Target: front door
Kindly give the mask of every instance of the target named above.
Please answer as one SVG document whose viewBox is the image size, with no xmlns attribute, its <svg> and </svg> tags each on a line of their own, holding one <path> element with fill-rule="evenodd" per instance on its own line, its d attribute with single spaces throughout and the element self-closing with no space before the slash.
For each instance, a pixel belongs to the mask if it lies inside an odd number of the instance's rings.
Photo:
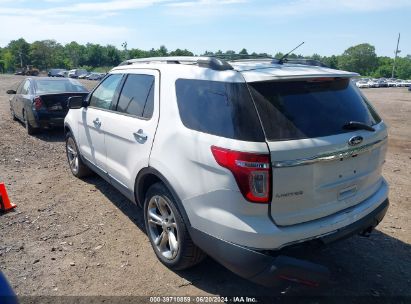
<svg viewBox="0 0 411 304">
<path fill-rule="evenodd" d="M 108 126 L 107 120 L 105 119 L 107 115 L 112 108 L 112 104 L 117 100 L 116 95 L 118 98 L 118 88 L 123 76 L 122 74 L 114 74 L 107 77 L 94 91 L 89 98 L 89 105 L 87 108 L 83 108 L 81 118 L 79 122 L 79 148 L 83 157 L 93 164 L 104 173 L 107 173 L 106 168 L 106 156 L 105 135 L 104 133 Z"/>
</svg>

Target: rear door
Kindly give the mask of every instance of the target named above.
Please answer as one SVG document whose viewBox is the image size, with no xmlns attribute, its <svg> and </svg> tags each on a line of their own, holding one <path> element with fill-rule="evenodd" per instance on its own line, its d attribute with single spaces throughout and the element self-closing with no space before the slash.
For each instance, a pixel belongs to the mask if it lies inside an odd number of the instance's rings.
<svg viewBox="0 0 411 304">
<path fill-rule="evenodd" d="M 21 119 L 22 118 L 21 113 L 19 110 L 20 97 L 25 81 L 22 81 L 18 87 L 16 91 L 16 94 L 11 96 L 10 102 L 10 106 L 12 110 L 17 117 Z"/>
<path fill-rule="evenodd" d="M 15 109 L 15 113 L 22 119 L 24 119 L 23 114 L 23 110 L 25 109 L 27 101 L 29 100 L 31 101 L 30 89 L 31 85 L 29 79 L 26 79 L 23 85 L 19 94 L 17 94 L 16 98 Z"/>
<path fill-rule="evenodd" d="M 112 181 L 118 184 L 130 194 L 134 189 L 135 178 L 141 169 L 148 166 L 149 158 L 158 122 L 159 104 L 159 72 L 156 70 L 136 70 L 127 75 L 123 86 L 114 112 L 107 113 L 105 119 L 106 125 L 105 132 L 106 136 L 107 162 L 107 170 Z"/>
<path fill-rule="evenodd" d="M 82 109 L 82 114 L 79 123 L 79 148 L 83 157 L 93 164 L 104 173 L 107 173 L 106 168 L 106 150 L 104 130 L 109 127 L 106 118 L 109 112 L 112 111 L 113 106 L 118 97 L 118 89 L 122 80 L 123 76 L 122 74 L 112 74 L 105 79 L 92 93 L 89 98 L 89 106 Z"/>
<path fill-rule="evenodd" d="M 348 79 L 336 79 L 332 78 L 300 81 L 274 82 L 261 82 L 249 83 L 266 135 L 273 168 L 273 190 L 271 208 L 271 216 L 278 225 L 291 225 L 318 219 L 345 209 L 360 203 L 378 190 L 382 184 L 381 169 L 385 157 L 387 132 L 384 124 L 366 100 Z M 369 131 L 351 125 L 343 126 L 352 121 L 359 122 L 373 127 L 376 131 Z"/>
</svg>

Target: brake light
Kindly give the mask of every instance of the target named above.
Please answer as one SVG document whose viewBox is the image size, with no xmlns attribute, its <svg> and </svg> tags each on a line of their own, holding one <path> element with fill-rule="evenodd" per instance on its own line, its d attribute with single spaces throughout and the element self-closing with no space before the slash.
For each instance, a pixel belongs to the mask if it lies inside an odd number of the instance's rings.
<svg viewBox="0 0 411 304">
<path fill-rule="evenodd" d="M 235 151 L 214 146 L 212 146 L 211 149 L 215 159 L 219 165 L 230 170 L 235 178 L 238 186 L 242 194 L 248 201 L 258 203 L 267 203 L 270 201 L 271 189 L 271 171 L 270 158 L 268 154 L 260 154 L 241 152 Z"/>
<path fill-rule="evenodd" d="M 33 102 L 33 106 L 35 110 L 40 110 L 43 105 L 42 99 L 38 96 L 34 98 Z"/>
</svg>

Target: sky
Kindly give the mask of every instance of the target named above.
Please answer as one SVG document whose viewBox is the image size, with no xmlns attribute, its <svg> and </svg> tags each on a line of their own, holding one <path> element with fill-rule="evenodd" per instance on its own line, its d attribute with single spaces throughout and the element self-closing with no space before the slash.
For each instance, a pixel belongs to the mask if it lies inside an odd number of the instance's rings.
<svg viewBox="0 0 411 304">
<path fill-rule="evenodd" d="M 152 49 L 164 45 L 170 50 L 187 48 L 198 55 L 206 51 L 231 50 L 238 52 L 244 47 L 250 52 L 274 54 L 289 51 L 303 41 L 306 43 L 295 53 L 306 55 L 319 54 L 325 56 L 342 54 L 348 47 L 365 42 L 374 45 L 379 56 L 393 56 L 399 31 L 401 34 L 401 55 L 411 54 L 411 0 L 263 0 L 72 0 L 0 0 L 0 46 L 4 47 L 11 40 L 22 37 L 29 42 L 47 39 L 53 39 L 64 44 L 69 42 L 111 44 L 121 48 L 121 44 L 126 41 L 129 48 Z"/>
</svg>

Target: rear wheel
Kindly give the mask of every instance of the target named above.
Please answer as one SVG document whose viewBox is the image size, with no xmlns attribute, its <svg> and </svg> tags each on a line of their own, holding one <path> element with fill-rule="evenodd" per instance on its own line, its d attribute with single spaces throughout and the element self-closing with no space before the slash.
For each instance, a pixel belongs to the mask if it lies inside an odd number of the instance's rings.
<svg viewBox="0 0 411 304">
<path fill-rule="evenodd" d="M 155 253 L 160 261 L 166 266 L 174 270 L 181 270 L 189 268 L 201 262 L 206 257 L 205 253 L 192 242 L 182 217 L 172 196 L 167 189 L 162 183 L 156 183 L 150 187 L 147 192 L 144 206 L 145 222 L 146 230 L 150 241 Z"/>
<path fill-rule="evenodd" d="M 25 110 L 23 113 L 23 118 L 26 130 L 28 135 L 32 135 L 37 133 L 38 129 L 33 127 L 30 123 L 28 119 Z"/>
<path fill-rule="evenodd" d="M 74 138 L 70 132 L 68 132 L 66 136 L 66 152 L 69 165 L 72 174 L 78 178 L 84 177 L 91 174 L 91 170 L 84 164 L 79 154 L 77 145 L 74 139 Z"/>
</svg>

